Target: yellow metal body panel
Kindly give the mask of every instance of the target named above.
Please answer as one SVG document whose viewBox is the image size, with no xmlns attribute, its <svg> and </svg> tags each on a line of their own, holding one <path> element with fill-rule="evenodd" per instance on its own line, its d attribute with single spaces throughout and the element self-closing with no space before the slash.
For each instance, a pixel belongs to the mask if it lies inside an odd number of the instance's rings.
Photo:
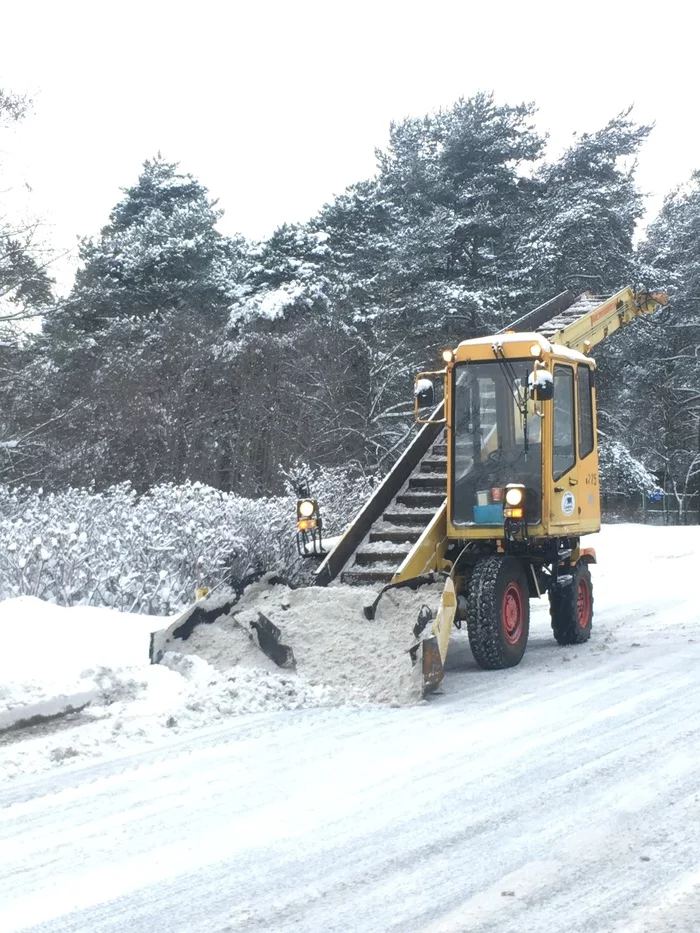
<svg viewBox="0 0 700 933">
<path fill-rule="evenodd" d="M 579 524 L 587 529 L 581 533 L 587 533 L 591 530 L 598 530 L 600 523 L 600 501 L 598 459 L 596 391 L 593 386 L 592 396 L 593 434 L 594 447 L 592 452 L 578 461 L 578 500 L 577 513 Z M 578 408 L 577 409 L 577 425 L 578 423 Z M 593 529 L 588 527 L 592 523 Z M 578 395 L 576 401 L 578 406 Z"/>
<path fill-rule="evenodd" d="M 611 334 L 630 323 L 634 318 L 654 313 L 660 305 L 665 305 L 668 297 L 662 293 L 636 292 L 628 286 L 568 326 L 554 334 L 551 342 L 582 352 L 587 352 Z"/>
<path fill-rule="evenodd" d="M 422 679 L 422 691 L 424 695 L 436 689 L 444 678 L 444 666 L 449 647 L 449 643 L 457 608 L 457 593 L 454 580 L 451 575 L 447 580 L 442 594 L 437 614 L 430 635 L 419 643 L 419 650 L 416 659 Z"/>
<path fill-rule="evenodd" d="M 593 369 L 593 361 L 580 362 L 557 353 L 557 345 L 552 345 L 552 352 L 547 364 L 549 371 L 553 372 L 555 365 L 569 366 L 573 371 L 574 385 L 575 464 L 555 480 L 553 468 L 554 432 L 553 401 L 542 403 L 545 411 L 543 438 L 543 535 L 548 536 L 575 536 L 600 531 L 600 502 L 598 480 L 598 450 L 595 417 L 595 390 L 592 393 L 593 435 L 593 449 L 583 460 L 579 458 L 580 444 L 579 430 L 580 422 L 578 383 L 578 372 L 580 365 Z"/>
<path fill-rule="evenodd" d="M 453 577 L 449 576 L 447 580 L 442 594 L 439 608 L 432 629 L 432 633 L 437 639 L 441 660 L 444 665 L 457 607 L 457 595 Z"/>
</svg>

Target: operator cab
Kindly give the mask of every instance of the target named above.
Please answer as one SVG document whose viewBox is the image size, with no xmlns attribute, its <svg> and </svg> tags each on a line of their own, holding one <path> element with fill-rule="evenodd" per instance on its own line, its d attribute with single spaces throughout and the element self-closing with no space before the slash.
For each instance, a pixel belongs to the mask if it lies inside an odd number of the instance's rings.
<svg viewBox="0 0 700 933">
<path fill-rule="evenodd" d="M 596 530 L 599 519 L 597 450 L 595 445 L 593 361 L 580 353 L 552 343 L 538 333 L 509 333 L 462 342 L 454 351 L 445 351 L 445 387 L 448 475 L 448 533 L 451 538 L 495 538 L 505 528 L 507 538 L 577 533 Z M 417 406 L 423 405 L 432 388 L 428 376 L 437 374 L 421 373 L 416 381 Z M 585 465 L 585 500 L 579 501 L 579 466 Z"/>
<path fill-rule="evenodd" d="M 503 524 L 506 486 L 519 483 L 525 487 L 526 516 L 529 524 L 541 521 L 542 491 L 542 426 L 534 399 L 529 398 L 528 379 L 532 371 L 532 360 L 512 360 L 505 365 L 501 359 L 456 362 L 453 372 L 454 402 L 453 406 L 452 489 L 452 522 L 458 526 Z"/>
</svg>

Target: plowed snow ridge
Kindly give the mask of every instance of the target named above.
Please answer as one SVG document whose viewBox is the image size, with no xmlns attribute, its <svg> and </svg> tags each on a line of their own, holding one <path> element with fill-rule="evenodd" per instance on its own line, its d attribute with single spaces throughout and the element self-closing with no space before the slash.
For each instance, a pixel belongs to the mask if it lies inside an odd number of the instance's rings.
<svg viewBox="0 0 700 933">
<path fill-rule="evenodd" d="M 334 703 L 386 703 L 398 706 L 420 700 L 420 686 L 410 661 L 408 649 L 414 640 L 412 632 L 420 607 L 426 604 L 436 611 L 441 589 L 439 585 L 425 586 L 415 592 L 405 589 L 389 591 L 381 600 L 374 621 L 366 621 L 361 607 L 374 601 L 378 588 L 341 586 L 292 589 L 260 583 L 250 586 L 231 614 L 214 623 L 197 627 L 186 642 L 174 638 L 170 644 L 173 652 L 197 655 L 222 672 L 245 666 L 275 671 L 279 669 L 252 644 L 247 632 L 260 611 L 281 630 L 281 642 L 293 648 L 296 664 L 295 676 L 314 686 L 327 688 L 326 697 Z"/>
<path fill-rule="evenodd" d="M 8 779 L 91 758 L 113 755 L 221 723 L 238 715 L 323 706 L 382 704 L 397 706 L 415 703 L 420 695 L 407 651 L 419 608 L 426 602 L 436 608 L 440 586 L 386 594 L 372 623 L 365 619 L 361 607 L 375 598 L 378 589 L 344 587 L 291 589 L 260 582 L 248 588 L 232 615 L 195 629 L 188 641 L 173 640 L 161 666 L 147 664 L 149 631 L 170 621 L 82 607 L 68 610 L 28 596 L 0 603 L 0 628 L 11 650 L 5 653 L 0 664 L 0 770 Z M 278 669 L 251 640 L 246 622 L 256 618 L 261 611 L 282 630 L 282 641 L 292 646 L 296 660 L 296 670 Z M 58 717 L 64 718 L 22 726 L 38 717 Z"/>
</svg>

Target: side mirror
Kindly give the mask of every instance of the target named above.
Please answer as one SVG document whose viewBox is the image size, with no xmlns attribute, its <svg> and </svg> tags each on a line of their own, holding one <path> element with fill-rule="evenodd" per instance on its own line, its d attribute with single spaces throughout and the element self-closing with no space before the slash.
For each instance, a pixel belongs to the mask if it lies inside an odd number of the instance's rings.
<svg viewBox="0 0 700 933">
<path fill-rule="evenodd" d="M 419 408 L 429 407 L 433 407 L 435 403 L 434 399 L 435 395 L 434 386 L 431 380 L 424 378 L 418 378 L 415 383 L 414 388 L 414 397 Z"/>
<path fill-rule="evenodd" d="M 552 373 L 543 368 L 537 368 L 537 364 L 535 369 L 528 377 L 528 393 L 530 398 L 536 401 L 541 401 L 552 400 L 554 393 L 554 385 Z"/>
</svg>

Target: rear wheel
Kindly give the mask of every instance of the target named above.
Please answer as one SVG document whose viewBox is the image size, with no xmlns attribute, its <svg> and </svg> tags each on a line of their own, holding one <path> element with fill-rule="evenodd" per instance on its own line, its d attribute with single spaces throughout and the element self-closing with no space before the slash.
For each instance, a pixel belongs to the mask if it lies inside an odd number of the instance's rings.
<svg viewBox="0 0 700 933">
<path fill-rule="evenodd" d="M 549 595 L 551 624 L 555 639 L 561 645 L 570 645 L 583 643 L 590 638 L 592 626 L 593 608 L 593 596 L 590 572 L 586 563 L 581 561 L 573 568 L 571 585 L 552 590 Z"/>
<path fill-rule="evenodd" d="M 520 562 L 513 557 L 493 556 L 481 559 L 474 568 L 467 590 L 468 615 L 467 626 L 471 650 L 479 667 L 490 670 L 506 668 L 517 665 L 522 658 L 526 647 L 529 631 L 529 597 L 526 573 Z"/>
</svg>

